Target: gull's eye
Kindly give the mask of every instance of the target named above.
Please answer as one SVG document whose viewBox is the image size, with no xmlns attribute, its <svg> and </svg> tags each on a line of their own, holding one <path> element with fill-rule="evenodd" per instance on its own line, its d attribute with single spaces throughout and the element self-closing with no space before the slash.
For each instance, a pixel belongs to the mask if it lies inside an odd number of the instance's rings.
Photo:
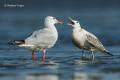
<svg viewBox="0 0 120 80">
<path fill-rule="evenodd" d="M 80 23 L 78 21 L 75 23 Z"/>
</svg>

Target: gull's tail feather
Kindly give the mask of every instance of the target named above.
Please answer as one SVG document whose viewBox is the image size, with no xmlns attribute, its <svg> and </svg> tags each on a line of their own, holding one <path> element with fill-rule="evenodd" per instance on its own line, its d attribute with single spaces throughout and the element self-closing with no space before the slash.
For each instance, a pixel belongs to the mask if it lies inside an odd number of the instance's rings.
<svg viewBox="0 0 120 80">
<path fill-rule="evenodd" d="M 7 44 L 16 45 L 20 45 L 25 43 L 25 41 L 23 40 L 14 40 L 14 41 Z"/>
<path fill-rule="evenodd" d="M 109 55 L 112 56 L 114 55 L 107 51 L 104 51 L 104 53 Z"/>
</svg>

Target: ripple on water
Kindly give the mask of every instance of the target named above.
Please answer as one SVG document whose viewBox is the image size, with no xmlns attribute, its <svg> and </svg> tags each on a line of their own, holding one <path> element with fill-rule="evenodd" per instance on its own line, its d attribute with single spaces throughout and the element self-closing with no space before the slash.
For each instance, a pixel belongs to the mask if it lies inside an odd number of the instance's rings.
<svg viewBox="0 0 120 80">
<path fill-rule="evenodd" d="M 9 75 L 9 73 L 13 74 L 14 77 L 14 74 L 19 76 L 24 75 L 25 77 L 27 76 L 36 78 L 36 76 L 39 76 L 41 79 L 41 76 L 45 75 L 54 74 L 60 77 L 60 79 L 65 80 L 66 78 L 71 77 L 68 79 L 70 79 L 74 76 L 75 79 L 80 79 L 81 74 L 83 73 L 89 78 L 99 80 L 103 80 L 101 79 L 106 75 L 105 73 L 111 74 L 120 73 L 119 66 L 120 68 L 120 57 L 119 55 L 111 56 L 96 56 L 94 61 L 91 60 L 91 57 L 85 57 L 81 58 L 81 53 L 78 51 L 59 51 L 54 52 L 50 51 L 50 52 L 48 51 L 46 55 L 46 61 L 42 62 L 41 60 L 41 56 L 38 55 L 40 54 L 36 54 L 37 58 L 36 62 L 32 61 L 31 58 L 31 54 L 29 54 L 29 52 L 23 50 L 23 51 L 16 50 L 14 51 L 13 51 L 8 54 L 8 50 L 7 52 L 1 52 L 0 57 L 0 72 L 1 76 L 0 77 L 3 75 L 5 76 Z M 95 75 L 90 76 L 91 73 L 96 73 L 94 74 L 100 73 L 104 73 L 104 75 L 101 75 L 99 77 L 99 74 L 94 76 Z M 53 78 L 54 75 L 52 75 Z M 102 76 L 102 78 L 100 77 Z M 63 79 L 64 77 L 65 79 Z M 97 79 L 98 77 L 99 79 Z M 84 78 L 84 75 L 83 76 Z"/>
</svg>

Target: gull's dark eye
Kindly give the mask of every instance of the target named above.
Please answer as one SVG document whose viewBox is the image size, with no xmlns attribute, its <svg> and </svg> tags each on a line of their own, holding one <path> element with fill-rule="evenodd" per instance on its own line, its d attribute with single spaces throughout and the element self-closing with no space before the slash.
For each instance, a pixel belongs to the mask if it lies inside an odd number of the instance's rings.
<svg viewBox="0 0 120 80">
<path fill-rule="evenodd" d="M 75 22 L 78 23 L 78 22 L 79 21 Z"/>
<path fill-rule="evenodd" d="M 52 18 L 55 19 L 55 17 Z"/>
</svg>

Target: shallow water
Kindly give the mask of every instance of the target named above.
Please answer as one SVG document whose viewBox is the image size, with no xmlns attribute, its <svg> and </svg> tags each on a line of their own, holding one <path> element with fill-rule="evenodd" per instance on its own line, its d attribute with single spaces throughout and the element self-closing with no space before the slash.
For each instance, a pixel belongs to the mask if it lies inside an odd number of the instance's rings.
<svg viewBox="0 0 120 80">
<path fill-rule="evenodd" d="M 74 49 L 73 51 L 71 46 L 71 50 L 60 50 L 56 49 L 52 50 L 48 50 L 46 54 L 46 61 L 44 62 L 41 61 L 41 53 L 36 53 L 37 58 L 36 62 L 32 61 L 31 58 L 31 53 L 25 49 L 11 49 L 5 48 L 0 50 L 0 80 L 40 80 L 119 80 L 120 78 L 120 58 L 119 51 L 120 53 L 119 46 L 110 47 L 108 48 L 112 50 L 112 54 L 114 54 L 114 56 L 107 56 L 103 54 L 97 53 L 94 61 L 91 60 L 91 58 L 90 54 L 86 52 L 85 55 L 87 57 L 81 58 L 81 51 Z"/>
</svg>

